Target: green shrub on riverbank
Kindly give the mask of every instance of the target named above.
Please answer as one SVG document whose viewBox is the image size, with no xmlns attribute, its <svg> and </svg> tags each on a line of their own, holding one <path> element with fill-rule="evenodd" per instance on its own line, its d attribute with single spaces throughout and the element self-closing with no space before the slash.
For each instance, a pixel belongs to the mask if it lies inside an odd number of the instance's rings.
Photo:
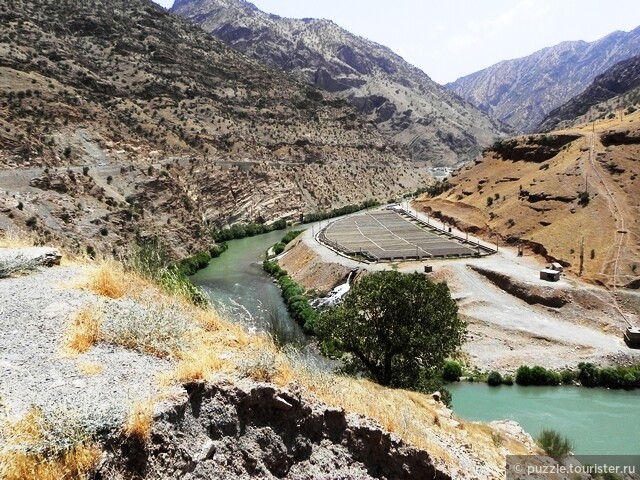
<svg viewBox="0 0 640 480">
<path fill-rule="evenodd" d="M 442 375 L 442 380 L 446 382 L 455 382 L 459 381 L 463 373 L 462 366 L 457 361 L 453 360 L 447 360 L 444 365 Z"/>
<path fill-rule="evenodd" d="M 371 208 L 381 205 L 377 200 L 370 199 L 358 204 L 353 204 L 331 210 L 327 212 L 317 212 L 303 215 L 303 223 L 310 223 L 353 213 L 370 208 Z"/>
<path fill-rule="evenodd" d="M 536 439 L 536 444 L 545 451 L 545 453 L 557 461 L 560 461 L 570 454 L 574 447 L 572 442 L 567 437 L 560 434 L 560 433 L 550 429 L 544 429 L 538 436 Z"/>
<path fill-rule="evenodd" d="M 592 387 L 602 387 L 614 389 L 629 389 L 640 388 L 640 364 L 624 367 L 607 367 L 599 368 L 590 363 L 580 363 L 578 366 L 578 372 L 577 377 L 583 386 Z"/>
<path fill-rule="evenodd" d="M 487 378 L 487 384 L 490 386 L 498 386 L 502 384 L 503 383 L 503 379 L 502 375 L 498 372 L 497 371 L 494 371 L 490 372 Z"/>
<path fill-rule="evenodd" d="M 306 333 L 314 333 L 314 328 L 318 315 L 310 305 L 302 287 L 289 277 L 286 271 L 279 266 L 277 262 L 266 260 L 263 263 L 263 269 L 277 280 L 280 287 L 283 299 L 293 319 L 301 325 Z"/>
<path fill-rule="evenodd" d="M 284 243 L 280 242 L 277 243 L 272 246 L 273 252 L 274 255 L 278 255 L 285 251 L 286 246 Z"/>
<path fill-rule="evenodd" d="M 302 233 L 305 231 L 303 230 L 292 230 L 283 236 L 280 242 L 277 243 L 272 246 L 273 255 L 278 255 L 284 252 L 286 245 Z"/>
<path fill-rule="evenodd" d="M 246 238 L 278 230 L 284 230 L 287 226 L 285 219 L 280 219 L 271 224 L 236 224 L 229 228 L 216 231 L 213 235 L 214 240 L 218 243 L 225 242 L 230 240 Z"/>
<path fill-rule="evenodd" d="M 303 230 L 291 230 L 286 234 L 282 237 L 281 242 L 285 245 L 286 245 L 292 241 L 297 237 L 305 231 Z"/>
<path fill-rule="evenodd" d="M 537 386 L 542 386 L 546 385 L 553 386 L 561 384 L 561 378 L 560 374 L 552 370 L 548 370 L 540 366 L 536 366 L 530 367 L 525 365 L 518 368 L 515 380 L 517 384 L 524 386 L 532 385 Z"/>
</svg>

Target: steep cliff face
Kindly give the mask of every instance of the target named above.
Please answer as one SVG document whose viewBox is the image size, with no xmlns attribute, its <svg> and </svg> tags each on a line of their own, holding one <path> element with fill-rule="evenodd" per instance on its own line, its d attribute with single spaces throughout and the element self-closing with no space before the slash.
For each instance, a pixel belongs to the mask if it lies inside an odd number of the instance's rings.
<svg viewBox="0 0 640 480">
<path fill-rule="evenodd" d="M 574 41 L 564 42 L 552 47 L 546 48 L 522 58 L 504 61 L 485 69 L 463 77 L 446 86 L 476 106 L 482 111 L 512 126 L 516 131 L 528 133 L 534 131 L 547 114 L 583 91 L 595 77 L 617 63 L 640 53 L 640 26 L 629 33 L 618 31 L 594 42 Z"/>
<path fill-rule="evenodd" d="M 539 127 L 540 131 L 550 131 L 559 127 L 564 127 L 568 126 L 588 113 L 591 108 L 632 91 L 640 86 L 640 56 L 636 56 L 618 63 L 601 74 L 597 76 L 594 80 L 583 92 L 549 113 Z M 630 97 L 628 103 L 624 108 L 634 107 L 640 98 L 640 94 L 637 99 Z M 612 114 L 603 105 L 601 114 Z"/>
<path fill-rule="evenodd" d="M 495 124 L 466 102 L 434 82 L 422 71 L 409 64 L 386 47 L 352 34 L 328 20 L 283 18 L 260 11 L 252 4 L 243 0 L 180 0 L 175 2 L 172 11 L 194 22 L 235 49 L 261 61 L 290 73 L 322 89 L 347 99 L 375 125 L 385 137 L 408 147 L 414 159 L 428 161 L 435 165 L 450 165 L 470 160 L 476 157 L 482 148 L 492 142 L 499 130 Z"/>
<path fill-rule="evenodd" d="M 382 200 L 414 188 L 428 179 L 425 169 L 416 170 L 405 151 L 389 143 L 364 117 L 343 100 L 332 98 L 312 86 L 256 62 L 147 0 L 74 2 L 67 0 L 17 0 L 0 5 L 0 167 L 11 172 L 0 176 L 0 230 L 27 226 L 43 237 L 59 239 L 69 246 L 110 251 L 128 243 L 135 234 L 162 235 L 182 253 L 207 243 L 209 228 L 234 220 L 269 221 L 282 217 L 293 219 L 303 212 L 344 205 L 374 196 Z"/>
</svg>

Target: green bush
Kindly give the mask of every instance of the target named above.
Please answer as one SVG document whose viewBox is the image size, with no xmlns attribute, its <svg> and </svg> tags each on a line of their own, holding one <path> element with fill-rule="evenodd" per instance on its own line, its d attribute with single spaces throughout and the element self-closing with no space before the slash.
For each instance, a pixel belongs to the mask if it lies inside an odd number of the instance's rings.
<svg viewBox="0 0 640 480">
<path fill-rule="evenodd" d="M 281 243 L 285 245 L 289 243 L 297 237 L 302 233 L 305 231 L 303 230 L 292 230 L 283 236 L 281 240 Z"/>
<path fill-rule="evenodd" d="M 280 219 L 271 224 L 247 224 L 243 225 L 237 224 L 229 228 L 216 231 L 213 235 L 214 240 L 216 243 L 220 243 L 235 239 L 240 239 L 254 236 L 278 230 L 284 230 L 287 226 L 285 219 Z"/>
<path fill-rule="evenodd" d="M 561 378 L 560 374 L 551 370 L 548 370 L 543 367 L 539 366 L 530 367 L 525 365 L 518 368 L 515 380 L 517 384 L 525 386 L 532 385 L 537 386 L 552 385 L 559 385 L 561 382 Z"/>
<path fill-rule="evenodd" d="M 572 450 L 574 448 L 572 443 L 568 438 L 553 430 L 549 429 L 545 429 L 537 436 L 536 441 L 537 445 L 544 450 L 546 454 L 558 461 L 560 461 L 566 457 Z"/>
<path fill-rule="evenodd" d="M 514 384 L 514 380 L 512 376 L 510 375 L 506 375 L 508 376 L 503 377 L 502 382 L 504 385 L 511 386 Z"/>
<path fill-rule="evenodd" d="M 577 373 L 571 370 L 564 370 L 560 372 L 561 380 L 562 384 L 568 385 L 572 384 L 576 381 L 578 376 Z"/>
<path fill-rule="evenodd" d="M 498 386 L 500 385 L 504 382 L 500 373 L 496 371 L 493 371 L 489 373 L 487 380 L 487 384 L 490 386 Z"/>
<path fill-rule="evenodd" d="M 280 242 L 277 243 L 272 246 L 274 255 L 278 255 L 285 251 L 286 246 L 284 243 Z"/>
<path fill-rule="evenodd" d="M 590 200 L 590 195 L 588 192 L 584 191 L 578 194 L 578 200 L 579 198 L 578 204 L 584 207 L 585 207 L 589 204 Z"/>
<path fill-rule="evenodd" d="M 615 368 L 610 367 L 608 368 L 603 368 L 599 370 L 598 380 L 600 386 L 608 388 L 617 389 L 622 388 L 624 384 L 624 375 Z"/>
<path fill-rule="evenodd" d="M 211 259 L 211 255 L 209 251 L 204 251 L 179 261 L 175 266 L 180 272 L 186 276 L 190 276 L 195 274 L 199 270 L 206 267 Z"/>
<path fill-rule="evenodd" d="M 459 381 L 462 374 L 462 366 L 457 362 L 453 360 L 449 360 L 445 362 L 443 369 L 442 376 L 443 381 L 448 382 L 455 382 Z"/>
<path fill-rule="evenodd" d="M 209 253 L 212 259 L 217 258 L 221 255 L 228 250 L 228 244 L 225 242 L 211 246 L 209 250 Z"/>
<path fill-rule="evenodd" d="M 578 364 L 579 373 L 578 374 L 578 378 L 580 382 L 583 386 L 589 387 L 593 387 L 598 386 L 598 373 L 597 368 L 594 364 L 590 363 L 585 363 L 583 362 Z"/>
<path fill-rule="evenodd" d="M 208 297 L 189 280 L 180 266 L 171 264 L 165 247 L 157 237 L 149 240 L 138 239 L 125 261 L 125 266 L 144 277 L 156 282 L 169 293 L 182 296 L 194 304 L 201 306 L 208 304 Z"/>
</svg>

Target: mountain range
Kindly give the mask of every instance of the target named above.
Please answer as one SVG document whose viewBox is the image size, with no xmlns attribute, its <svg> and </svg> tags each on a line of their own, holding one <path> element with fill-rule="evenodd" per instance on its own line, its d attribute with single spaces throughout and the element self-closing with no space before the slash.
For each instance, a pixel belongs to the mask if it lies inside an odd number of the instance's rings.
<svg viewBox="0 0 640 480">
<path fill-rule="evenodd" d="M 550 112 L 540 126 L 540 130 L 548 131 L 567 126 L 577 122 L 582 122 L 601 118 L 607 115 L 616 115 L 615 110 L 628 110 L 629 114 L 640 98 L 640 56 L 636 56 L 616 64 L 595 78 L 593 82 L 581 93 L 564 104 Z M 615 106 L 608 104 L 613 100 L 619 100 Z M 593 113 L 587 120 L 586 115 L 593 109 Z"/>
<path fill-rule="evenodd" d="M 500 134 L 501 128 L 471 105 L 430 79 L 427 74 L 410 64 L 386 47 L 350 33 L 329 20 L 284 18 L 263 12 L 245 0 L 177 0 L 171 11 L 192 21 L 237 50 L 347 100 L 368 118 L 386 138 L 409 149 L 414 160 L 429 162 L 434 165 L 450 165 L 461 164 L 473 159 Z"/>
<path fill-rule="evenodd" d="M 576 41 L 563 42 L 555 46 L 542 49 L 528 56 L 512 60 L 502 61 L 490 67 L 460 78 L 446 86 L 487 114 L 509 125 L 517 132 L 531 133 L 538 130 L 540 124 L 549 113 L 583 91 L 592 82 L 595 77 L 617 63 L 640 53 L 640 27 L 628 32 L 616 31 L 594 42 Z"/>
</svg>

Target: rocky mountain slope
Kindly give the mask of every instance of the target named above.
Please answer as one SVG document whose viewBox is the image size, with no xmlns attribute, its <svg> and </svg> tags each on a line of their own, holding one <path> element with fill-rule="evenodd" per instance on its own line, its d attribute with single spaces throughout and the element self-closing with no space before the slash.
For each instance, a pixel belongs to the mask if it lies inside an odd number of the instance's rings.
<svg viewBox="0 0 640 480">
<path fill-rule="evenodd" d="M 482 148 L 491 143 L 498 133 L 496 125 L 470 105 L 431 80 L 425 73 L 406 62 L 388 48 L 352 34 L 328 20 L 283 18 L 263 12 L 245 0 L 177 0 L 172 11 L 196 23 L 234 48 L 270 65 L 274 66 L 351 102 L 388 138 L 409 148 L 414 159 L 428 161 L 434 165 L 451 165 L 471 160 L 476 157 Z"/>
<path fill-rule="evenodd" d="M 567 126 L 578 119 L 584 121 L 583 117 L 594 107 L 599 104 L 603 104 L 616 97 L 620 97 L 629 92 L 626 104 L 623 100 L 618 107 L 624 109 L 636 108 L 635 104 L 640 100 L 640 95 L 634 95 L 640 85 L 640 56 L 636 56 L 618 63 L 596 77 L 592 83 L 580 94 L 554 110 L 546 117 L 539 127 L 541 131 L 549 131 Z M 607 114 L 616 114 L 603 105 L 598 108 L 603 116 Z"/>
<path fill-rule="evenodd" d="M 450 180 L 450 188 L 436 198 L 424 198 L 420 205 L 435 215 L 458 225 L 461 229 L 483 235 L 490 241 L 506 242 L 515 245 L 521 242 L 528 250 L 566 265 L 568 272 L 593 282 L 612 286 L 638 288 L 640 273 L 640 258 L 638 216 L 640 212 L 640 191 L 637 179 L 640 154 L 640 112 L 636 111 L 623 117 L 615 116 L 563 131 L 548 134 L 518 137 L 497 143 L 486 152 L 482 160 L 460 170 Z M 581 250 L 583 255 L 581 272 Z"/>
<path fill-rule="evenodd" d="M 621 61 L 636 55 L 640 52 L 640 26 L 630 32 L 618 31 L 594 42 L 574 41 L 564 42 L 552 47 L 546 48 L 522 58 L 504 61 L 485 69 L 463 77 L 446 86 L 476 106 L 482 111 L 506 123 L 519 132 L 535 132 L 541 121 L 553 110 L 582 92 L 592 81 L 594 77 Z"/>
<path fill-rule="evenodd" d="M 300 213 L 321 210 L 376 197 L 386 199 L 415 188 L 428 180 L 427 172 L 409 161 L 404 151 L 393 146 L 351 106 L 304 83 L 245 57 L 186 21 L 172 15 L 149 0 L 80 2 L 45 0 L 16 0 L 0 5 L 0 191 L 0 230 L 26 226 L 45 239 L 55 239 L 77 249 L 112 251 L 124 246 L 135 236 L 161 235 L 179 255 L 207 244 L 209 228 L 236 221 L 270 221 L 280 218 L 297 219 Z"/>
</svg>

